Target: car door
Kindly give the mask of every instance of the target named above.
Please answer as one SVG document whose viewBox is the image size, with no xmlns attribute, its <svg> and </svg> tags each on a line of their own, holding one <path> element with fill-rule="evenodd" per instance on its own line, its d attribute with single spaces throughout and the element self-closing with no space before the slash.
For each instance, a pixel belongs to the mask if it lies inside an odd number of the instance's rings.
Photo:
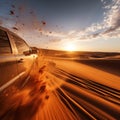
<svg viewBox="0 0 120 120">
<path fill-rule="evenodd" d="M 18 36 L 14 34 L 12 34 L 12 37 L 16 46 L 17 50 L 16 59 L 17 57 L 18 70 L 19 74 L 22 74 L 21 79 L 24 80 L 29 77 L 29 74 L 31 70 L 33 63 L 33 56 L 34 58 L 33 54 L 30 54 L 30 48 L 23 39 L 22 39 Z"/>
<path fill-rule="evenodd" d="M 14 54 L 14 49 L 11 48 L 13 48 L 12 43 L 13 42 L 9 39 L 8 32 L 7 32 L 4 30 L 0 29 L 0 92 L 6 88 L 17 80 L 19 79 L 19 77 L 17 69 L 17 63 L 16 58 Z"/>
</svg>

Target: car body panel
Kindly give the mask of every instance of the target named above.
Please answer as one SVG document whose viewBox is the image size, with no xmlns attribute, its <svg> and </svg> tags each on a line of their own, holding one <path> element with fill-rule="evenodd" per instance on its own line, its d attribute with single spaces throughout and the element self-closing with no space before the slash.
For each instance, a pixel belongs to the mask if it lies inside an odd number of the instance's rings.
<svg viewBox="0 0 120 120">
<path fill-rule="evenodd" d="M 24 40 L 18 36 L 12 33 L 10 33 L 11 38 L 13 41 L 16 48 L 16 49 L 15 53 L 16 52 L 15 56 L 17 60 L 18 70 L 18 74 L 20 74 L 24 72 L 24 75 L 21 76 L 21 79 L 25 79 L 25 77 L 27 77 L 31 69 L 32 65 L 34 61 L 34 59 L 33 54 L 26 55 L 23 53 L 27 50 L 28 51 L 30 51 L 30 48 Z M 22 50 L 22 52 L 20 51 L 19 53 L 19 49 L 16 43 L 16 41 L 19 41 L 24 43 L 24 47 L 26 44 L 25 50 L 20 49 Z"/>
<path fill-rule="evenodd" d="M 14 49 L 12 48 L 14 48 L 11 43 L 12 42 L 10 38 L 9 40 L 9 36 L 7 31 L 5 31 L 6 33 L 7 38 L 8 36 L 7 44 L 9 41 L 10 45 L 7 47 L 10 47 L 11 51 L 11 53 L 1 53 L 1 52 L 0 50 L 1 55 L 0 53 L 0 73 L 1 71 L 0 76 L 0 91 L 4 88 L 8 86 L 9 85 L 11 84 L 9 83 L 8 82 L 15 78 L 17 79 L 15 80 L 19 80 L 18 70 L 17 67 L 17 62 L 16 58 L 14 54 Z M 6 48 L 6 47 L 4 48 L 3 46 L 3 49 L 0 49 L 1 50 L 7 49 Z M 0 39 L 2 39 L 1 37 Z M 18 77 L 16 77 L 17 75 Z M 11 83 L 12 85 L 12 82 Z"/>
<path fill-rule="evenodd" d="M 6 32 L 8 36 L 11 47 L 11 53 L 7 54 L 0 54 L 0 91 L 4 90 L 6 88 L 12 84 L 15 83 L 21 84 L 22 81 L 23 85 L 25 80 L 27 78 L 29 78 L 29 74 L 36 58 L 38 56 L 35 54 L 24 54 L 24 53 L 26 50 L 30 53 L 31 48 L 29 47 L 25 41 L 14 33 L 10 31 L 7 29 L 0 27 L 0 29 L 6 31 Z M 23 50 L 22 52 L 20 51 L 19 53 L 19 43 L 17 48 L 16 42 L 18 42 L 19 41 L 23 41 L 26 45 L 25 50 L 23 45 Z M 14 39 L 14 35 L 16 38 L 18 39 Z"/>
</svg>

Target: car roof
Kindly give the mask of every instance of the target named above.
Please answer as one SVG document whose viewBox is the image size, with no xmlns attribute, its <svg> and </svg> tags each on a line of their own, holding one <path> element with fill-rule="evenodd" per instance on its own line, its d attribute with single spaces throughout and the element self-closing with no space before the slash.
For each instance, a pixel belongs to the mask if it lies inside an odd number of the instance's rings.
<svg viewBox="0 0 120 120">
<path fill-rule="evenodd" d="M 4 27 L 0 26 L 0 29 L 7 31 L 11 31 L 10 30 Z"/>
<path fill-rule="evenodd" d="M 0 29 L 10 33 L 13 35 L 14 35 L 20 38 L 25 41 L 25 40 L 18 35 L 7 28 L 0 26 Z"/>
</svg>

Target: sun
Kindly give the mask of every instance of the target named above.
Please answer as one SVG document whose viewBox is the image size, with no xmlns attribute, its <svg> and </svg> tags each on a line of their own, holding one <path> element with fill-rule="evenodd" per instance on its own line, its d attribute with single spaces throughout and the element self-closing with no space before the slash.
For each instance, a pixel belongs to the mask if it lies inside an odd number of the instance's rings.
<svg viewBox="0 0 120 120">
<path fill-rule="evenodd" d="M 75 51 L 76 49 L 76 48 L 75 44 L 71 43 L 67 43 L 69 44 L 66 44 L 64 49 L 67 51 Z"/>
</svg>

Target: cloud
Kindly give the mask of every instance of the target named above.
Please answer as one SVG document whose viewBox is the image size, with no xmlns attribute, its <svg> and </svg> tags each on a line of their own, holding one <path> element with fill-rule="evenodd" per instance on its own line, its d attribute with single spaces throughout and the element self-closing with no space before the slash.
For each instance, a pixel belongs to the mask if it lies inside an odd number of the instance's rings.
<svg viewBox="0 0 120 120">
<path fill-rule="evenodd" d="M 120 39 L 120 0 L 112 0 L 112 2 L 110 4 L 105 5 L 106 3 L 105 4 L 105 0 L 101 0 L 104 4 L 105 6 L 104 7 L 105 11 L 104 13 L 105 15 L 102 23 L 95 23 L 81 31 L 79 33 L 77 32 L 75 33 L 74 31 L 74 36 L 76 33 L 77 39 L 79 35 L 79 39 L 81 40 L 89 40 L 87 39 L 91 40 L 95 38 L 106 38 L 106 36 L 109 38 L 114 38 L 119 37 Z"/>
<path fill-rule="evenodd" d="M 113 0 L 109 10 L 110 11 L 106 12 L 106 15 L 104 19 L 104 23 L 107 24 L 107 25 L 110 29 L 115 30 L 120 27 L 120 0 Z"/>
<path fill-rule="evenodd" d="M 106 10 L 106 11 L 104 19 L 103 24 L 106 25 L 106 29 L 105 29 L 103 33 L 102 31 L 102 37 L 113 38 L 120 38 L 120 0 L 112 0 L 112 3 L 104 7 Z"/>
<path fill-rule="evenodd" d="M 49 42 L 53 43 L 57 43 L 63 41 L 74 41 L 72 42 L 76 41 L 89 40 L 93 40 L 99 38 L 103 38 L 101 39 L 108 38 L 120 38 L 120 0 L 110 0 L 112 1 L 108 3 L 107 0 L 101 0 L 101 1 L 103 4 L 104 14 L 103 12 L 104 17 L 102 22 L 100 23 L 94 23 L 87 27 L 83 29 L 79 30 L 74 30 L 74 29 L 67 32 L 63 32 L 49 31 L 45 29 L 43 29 L 47 26 L 46 21 L 42 20 L 39 20 L 34 12 L 35 11 L 29 11 L 30 16 L 27 18 L 25 19 L 31 19 L 32 23 L 26 23 L 24 27 L 22 23 L 19 23 L 23 20 L 17 18 L 18 20 L 16 26 L 13 27 L 15 28 L 21 28 L 22 25 L 22 29 L 19 29 L 24 31 L 23 32 L 26 30 L 22 30 L 27 28 L 28 26 L 28 30 L 31 27 L 37 31 L 36 33 L 41 35 L 44 36 L 48 36 L 49 38 Z M 18 7 L 18 8 L 15 6 L 16 7 L 12 6 L 12 9 L 16 9 L 15 8 L 18 9 L 19 13 L 20 13 L 19 18 L 21 14 L 21 19 L 25 11 L 25 7 L 23 6 Z M 13 19 L 12 17 L 11 19 Z M 1 20 L 0 22 L 1 24 Z M 21 24 L 21 26 L 19 25 Z"/>
<path fill-rule="evenodd" d="M 61 32 L 54 32 L 56 31 L 50 32 L 51 31 L 42 30 L 42 35 L 54 37 L 62 38 L 66 37 L 66 34 Z"/>
<path fill-rule="evenodd" d="M 60 42 L 62 40 L 60 39 L 50 39 L 49 42 L 54 43 Z"/>
<path fill-rule="evenodd" d="M 104 16 L 103 21 L 100 23 L 94 23 L 86 28 L 83 29 L 78 31 L 74 30 L 71 30 L 66 33 L 58 32 L 52 31 L 54 32 L 49 33 L 48 31 L 42 31 L 43 36 L 44 35 L 48 35 L 50 37 L 56 38 L 57 36 L 57 39 L 55 39 L 49 40 L 52 42 L 69 41 L 73 42 L 75 41 L 88 40 L 93 40 L 99 38 L 105 39 L 108 38 L 113 38 L 120 37 L 120 28 L 119 30 L 120 26 L 120 0 L 113 0 L 108 4 L 109 3 L 105 0 L 101 0 L 102 4 L 103 2 L 104 8 L 104 14 L 103 12 Z"/>
<path fill-rule="evenodd" d="M 111 4 L 110 4 L 105 5 L 106 4 L 105 1 L 106 0 L 100 0 L 102 1 L 105 6 L 104 7 L 105 10 L 104 15 L 105 15 L 102 23 L 96 23 L 91 25 L 90 27 L 86 28 L 86 31 L 85 31 L 87 35 L 85 36 L 88 36 L 84 38 L 90 37 L 91 38 L 99 37 L 101 36 L 103 38 L 107 36 L 111 38 L 112 37 L 116 37 L 116 34 L 119 38 L 120 31 L 117 30 L 120 28 L 120 0 L 112 0 Z M 88 33 L 91 33 L 89 36 Z"/>
</svg>

